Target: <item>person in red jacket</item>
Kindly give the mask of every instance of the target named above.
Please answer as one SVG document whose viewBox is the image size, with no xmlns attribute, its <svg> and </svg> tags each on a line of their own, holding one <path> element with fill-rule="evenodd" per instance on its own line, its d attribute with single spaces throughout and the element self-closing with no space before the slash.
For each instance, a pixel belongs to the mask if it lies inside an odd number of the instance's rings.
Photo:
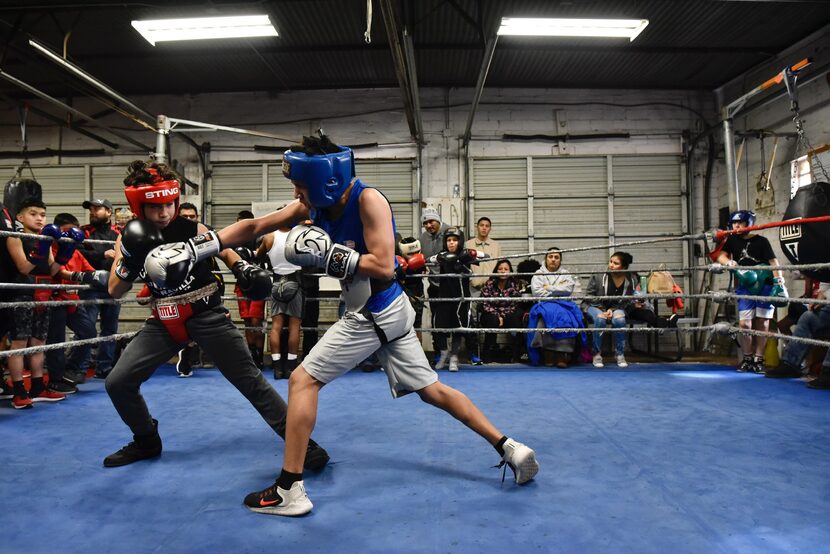
<svg viewBox="0 0 830 554">
<path fill-rule="evenodd" d="M 83 357 L 81 349 L 75 348 L 72 355 L 67 358 L 64 348 L 45 351 L 45 364 L 50 377 L 49 390 L 65 394 L 71 394 L 77 392 L 76 384 L 83 381 L 86 368 L 82 367 Z M 94 323 L 84 305 L 65 305 L 51 308 L 46 344 L 55 344 L 65 342 L 67 326 L 73 331 L 76 340 L 93 338 L 96 334 Z M 95 290 L 105 290 L 109 272 L 102 270 L 96 270 L 79 251 L 75 251 L 70 259 L 53 278 L 54 283 L 59 284 L 85 283 Z M 68 213 L 58 213 L 54 219 L 54 225 L 58 226 L 63 233 L 80 226 L 76 217 Z M 55 289 L 50 299 L 61 301 L 80 300 L 78 290 L 66 289 Z M 57 248 L 56 243 L 52 248 L 55 255 Z"/>
</svg>

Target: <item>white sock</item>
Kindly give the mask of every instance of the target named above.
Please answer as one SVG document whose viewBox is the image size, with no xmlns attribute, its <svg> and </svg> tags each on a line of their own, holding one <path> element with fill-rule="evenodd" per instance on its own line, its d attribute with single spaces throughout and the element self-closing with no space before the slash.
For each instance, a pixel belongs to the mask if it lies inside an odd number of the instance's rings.
<svg viewBox="0 0 830 554">
<path fill-rule="evenodd" d="M 271 354 L 271 357 L 273 361 L 279 361 L 281 358 L 281 354 L 279 353 L 275 353 L 277 354 Z"/>
<path fill-rule="evenodd" d="M 287 359 L 289 360 L 293 360 L 297 359 L 297 354 L 287 353 Z"/>
</svg>

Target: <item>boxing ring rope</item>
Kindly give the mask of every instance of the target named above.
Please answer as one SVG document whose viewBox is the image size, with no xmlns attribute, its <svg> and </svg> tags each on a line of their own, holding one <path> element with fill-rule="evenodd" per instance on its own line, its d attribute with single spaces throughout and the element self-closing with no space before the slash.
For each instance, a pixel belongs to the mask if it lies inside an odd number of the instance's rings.
<svg viewBox="0 0 830 554">
<path fill-rule="evenodd" d="M 536 333 L 585 333 L 589 332 L 614 333 L 666 333 L 666 328 L 649 327 L 631 328 L 604 328 L 600 331 L 592 327 L 570 328 L 478 328 L 462 327 L 444 330 L 432 327 L 414 329 L 420 332 L 519 334 Z M 766 302 L 828 305 L 830 299 L 788 298 L 751 295 L 738 295 L 728 291 L 715 291 L 702 294 L 670 293 L 666 294 L 640 293 L 630 297 L 636 301 L 672 299 L 702 299 L 720 303 L 733 299 L 743 299 Z M 728 236 L 740 232 L 736 230 L 708 232 L 591 246 L 558 249 L 559 253 L 575 252 L 689 240 L 721 241 Z M 670 329 L 675 332 L 691 333 L 709 331 L 713 334 L 736 336 L 741 333 L 823 346 L 830 345 L 830 341 L 822 341 L 735 327 L 724 323 L 716 323 L 711 325 L 678 327 Z M 553 301 L 598 300 L 616 300 L 619 296 L 568 295 L 556 297 L 496 297 L 414 298 L 423 302 L 515 302 L 530 303 Z M 0 308 L 29 307 L 50 307 L 104 304 L 148 303 L 148 299 L 123 298 L 117 299 L 56 300 L 23 302 L 0 302 Z M 138 332 L 119 334 L 0 352 L 0 359 L 14 355 L 27 355 L 49 350 L 130 338 Z M 741 233 L 784 226 L 830 221 L 830 215 L 761 224 L 741 229 Z M 83 284 L 34 284 L 0 283 L 0 289 L 66 289 L 79 290 L 93 288 Z M 766 265 L 751 266 L 751 270 L 781 270 L 792 271 L 824 269 L 830 267 L 829 263 L 820 263 L 770 266 Z M 681 268 L 659 268 L 655 271 L 681 272 L 706 271 L 717 274 L 729 271 L 735 268 L 714 262 L 706 265 Z M 407 278 L 447 278 L 500 277 L 504 275 L 499 273 L 429 274 L 407 275 Z M 36 234 L 0 231 L 0 236 L 67 242 L 76 242 L 68 238 L 55 238 Z M 634 270 L 616 271 L 600 270 L 568 271 L 572 275 L 589 275 L 609 273 L 638 273 Z M 526 258 L 546 255 L 548 251 L 501 256 L 497 259 Z M 305 300 L 323 302 L 340 302 L 339 297 L 312 297 Z M 268 318 L 264 318 L 262 327 L 240 327 L 245 330 L 255 330 L 265 333 L 268 326 Z M 85 243 L 114 245 L 115 241 L 86 239 Z M 513 277 L 555 274 L 554 273 L 510 273 Z M 301 327 L 301 331 L 324 330 L 329 327 Z M 248 300 L 244 297 L 222 296 L 222 300 Z M 232 274 L 228 271 L 216 271 L 215 274 Z M 643 268 L 642 273 L 656 270 Z M 310 274 L 316 277 L 326 274 Z"/>
</svg>

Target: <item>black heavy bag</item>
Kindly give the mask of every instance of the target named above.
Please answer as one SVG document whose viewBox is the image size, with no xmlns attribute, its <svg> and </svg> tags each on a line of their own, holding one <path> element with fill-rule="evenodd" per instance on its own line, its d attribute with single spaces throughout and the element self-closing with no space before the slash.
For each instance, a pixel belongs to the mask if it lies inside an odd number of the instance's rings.
<svg viewBox="0 0 830 554">
<path fill-rule="evenodd" d="M 4 192 L 3 203 L 13 217 L 16 215 L 23 200 L 33 197 L 42 201 L 42 189 L 40 184 L 36 181 L 32 179 L 23 179 L 15 177 L 5 185 Z"/>
<path fill-rule="evenodd" d="M 801 264 L 824 263 L 830 262 L 830 221 L 816 223 L 784 225 L 779 228 L 779 239 L 782 250 L 792 264 Z M 830 216 L 830 183 L 824 182 L 817 182 L 800 188 L 789 203 L 784 215 L 784 220 L 799 218 L 809 218 L 823 216 Z M 830 282 L 830 269 L 801 271 L 806 275 L 824 282 Z"/>
</svg>

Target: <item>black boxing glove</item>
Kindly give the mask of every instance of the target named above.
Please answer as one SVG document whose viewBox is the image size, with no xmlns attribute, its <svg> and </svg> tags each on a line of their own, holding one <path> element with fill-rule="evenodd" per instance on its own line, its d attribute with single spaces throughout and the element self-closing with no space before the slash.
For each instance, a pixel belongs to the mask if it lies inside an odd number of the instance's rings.
<svg viewBox="0 0 830 554">
<path fill-rule="evenodd" d="M 108 286 L 109 272 L 105 270 L 94 270 L 96 271 L 73 272 L 71 273 L 70 280 L 88 285 L 93 289 L 106 291 Z"/>
<path fill-rule="evenodd" d="M 233 264 L 231 269 L 237 280 L 237 284 L 244 295 L 253 300 L 261 300 L 267 298 L 271 293 L 273 282 L 271 273 L 255 265 L 249 263 L 243 260 L 240 260 Z"/>
<path fill-rule="evenodd" d="M 233 250 L 239 255 L 241 259 L 247 262 L 253 262 L 255 256 L 255 252 L 250 249 L 250 248 L 242 246 L 243 247 L 237 247 Z"/>
<path fill-rule="evenodd" d="M 164 239 L 159 229 L 152 222 L 136 219 L 128 222 L 121 233 L 121 241 L 120 250 L 122 255 L 115 269 L 116 276 L 123 280 L 132 282 L 136 280 L 144 265 L 144 260 L 153 249 L 164 243 Z"/>
</svg>

